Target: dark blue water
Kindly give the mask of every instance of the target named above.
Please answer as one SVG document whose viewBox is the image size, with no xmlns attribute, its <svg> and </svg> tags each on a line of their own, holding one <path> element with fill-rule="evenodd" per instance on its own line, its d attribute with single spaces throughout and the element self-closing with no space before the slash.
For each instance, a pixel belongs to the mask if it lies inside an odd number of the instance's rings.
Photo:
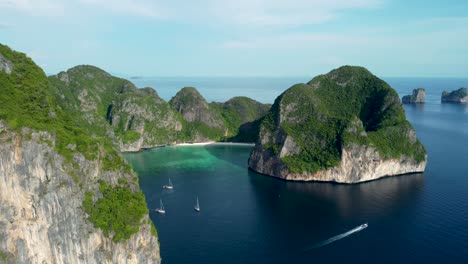
<svg viewBox="0 0 468 264">
<path fill-rule="evenodd" d="M 393 80 L 388 82 L 402 94 L 409 94 L 414 87 L 425 86 L 430 99 L 425 105 L 405 106 L 407 117 L 416 129 L 419 138 L 427 148 L 429 159 L 425 173 L 388 178 L 356 185 L 287 182 L 260 175 L 247 170 L 246 162 L 250 152 L 250 147 L 217 146 L 195 147 L 174 147 L 157 149 L 126 155 L 140 176 L 140 183 L 151 210 L 159 206 L 159 199 L 164 199 L 167 215 L 150 214 L 158 230 L 163 263 L 336 263 L 340 262 L 389 263 L 466 263 L 468 258 L 468 108 L 463 105 L 439 104 L 440 94 L 444 88 L 452 90 L 468 84 L 458 79 L 440 82 L 425 79 L 413 82 Z M 367 228 L 320 247 L 315 247 L 326 240 L 349 231 L 364 223 L 370 224 Z M 164 191 L 161 186 L 167 183 L 169 176 L 176 188 L 172 191 Z M 200 199 L 201 213 L 196 213 L 193 209 L 197 195 Z"/>
</svg>

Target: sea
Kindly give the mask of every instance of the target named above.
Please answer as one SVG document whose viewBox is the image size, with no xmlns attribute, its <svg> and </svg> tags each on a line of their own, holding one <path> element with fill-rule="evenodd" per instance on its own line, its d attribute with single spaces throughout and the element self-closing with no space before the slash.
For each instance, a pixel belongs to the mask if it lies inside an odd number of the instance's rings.
<svg viewBox="0 0 468 264">
<path fill-rule="evenodd" d="M 418 137 L 428 150 L 428 164 L 425 173 L 389 177 L 369 182 L 351 185 L 331 183 L 288 182 L 248 171 L 247 162 L 252 147 L 211 145 L 203 146 L 178 146 L 152 149 L 124 155 L 137 173 L 150 210 L 150 217 L 157 227 L 162 260 L 164 264 L 250 263 L 468 263 L 468 107 L 464 105 L 439 103 L 442 91 L 468 87 L 468 79 L 440 78 L 383 78 L 402 96 L 411 93 L 414 88 L 422 87 L 426 89 L 426 104 L 404 106 L 407 118 L 415 128 Z M 264 103 L 272 103 L 276 97 L 293 84 L 308 81 L 308 77 L 193 78 L 163 77 L 132 79 L 139 87 L 153 86 L 164 100 L 169 100 L 183 86 L 195 86 L 208 101 L 225 101 L 234 96 L 247 96 Z M 160 206 L 160 200 L 164 203 L 166 214 L 162 216 L 153 211 Z M 174 190 L 163 189 L 170 179 L 174 185 Z M 198 197 L 201 212 L 193 210 Z"/>
</svg>

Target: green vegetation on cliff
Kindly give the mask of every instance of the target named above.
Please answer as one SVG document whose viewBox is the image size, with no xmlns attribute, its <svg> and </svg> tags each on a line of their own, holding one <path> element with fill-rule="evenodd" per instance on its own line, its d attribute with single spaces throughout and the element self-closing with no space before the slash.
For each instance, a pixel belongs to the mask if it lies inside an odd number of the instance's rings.
<svg viewBox="0 0 468 264">
<path fill-rule="evenodd" d="M 112 235 L 113 240 L 116 242 L 130 238 L 131 235 L 138 232 L 142 218 L 148 212 L 144 195 L 141 191 L 135 192 L 131 191 L 127 186 L 115 186 L 113 187 L 103 181 L 99 181 L 99 189 L 102 196 L 93 204 L 92 192 L 87 192 L 83 204 L 84 209 L 89 216 L 89 220 L 93 223 L 95 227 L 102 229 L 104 233 L 108 236 Z"/>
<path fill-rule="evenodd" d="M 68 105 L 76 112 L 82 113 L 88 123 L 94 128 L 94 132 L 100 136 L 110 137 L 116 142 L 121 142 L 125 144 L 131 144 L 143 138 L 142 144 L 151 146 L 171 143 L 179 139 L 182 117 L 170 107 L 168 103 L 161 99 L 152 88 L 139 89 L 127 80 L 115 77 L 96 67 L 87 65 L 80 65 L 60 73 L 49 78 L 51 82 L 59 92 L 58 100 Z"/>
<path fill-rule="evenodd" d="M 91 136 L 90 128 L 86 122 L 78 115 L 68 112 L 68 108 L 59 107 L 56 98 L 56 90 L 50 84 L 42 69 L 37 66 L 33 61 L 24 54 L 12 50 L 8 47 L 0 44 L 0 54 L 13 65 L 12 72 L 8 73 L 2 69 L 0 72 L 0 83 L 2 84 L 0 95 L 0 119 L 4 119 L 10 127 L 15 130 L 19 130 L 23 127 L 50 132 L 56 135 L 55 147 L 57 151 L 70 161 L 74 153 L 81 153 L 89 160 L 98 159 L 99 149 L 105 149 L 107 153 L 104 157 L 99 157 L 103 159 L 108 169 L 117 169 L 116 165 L 125 166 L 125 164 L 118 153 L 112 148 L 112 144 L 104 138 L 96 138 Z"/>
<path fill-rule="evenodd" d="M 262 122 L 260 133 L 265 148 L 269 149 L 276 154 L 282 146 L 276 145 L 281 143 L 274 136 L 278 131 L 286 136 L 290 136 L 295 143 L 299 153 L 280 158 L 292 172 L 300 173 L 305 172 L 312 173 L 322 169 L 337 166 L 340 161 L 343 147 L 352 143 L 375 146 L 383 159 L 398 158 L 403 155 L 414 158 L 417 162 L 425 159 L 425 149 L 415 136 L 411 136 L 414 131 L 406 118 L 397 94 L 388 84 L 373 75 L 366 69 L 359 67 L 344 66 L 325 75 L 317 76 L 307 84 L 297 84 L 290 88 L 277 98 L 270 111 Z"/>
<path fill-rule="evenodd" d="M 10 128 L 29 140 L 31 135 L 22 135 L 24 127 L 39 131 L 46 131 L 55 137 L 54 142 L 48 140 L 40 143 L 46 143 L 50 146 L 54 145 L 57 152 L 63 156 L 72 165 L 68 172 L 73 178 L 74 182 L 80 186 L 78 192 L 96 188 L 94 180 L 80 170 L 80 166 L 74 158 L 76 154 L 80 154 L 90 161 L 94 161 L 103 171 L 120 171 L 112 173 L 130 173 L 127 177 L 131 176 L 131 170 L 122 157 L 112 140 L 106 136 L 106 130 L 99 126 L 99 122 L 79 111 L 80 107 L 79 99 L 70 94 L 78 91 L 63 89 L 51 83 L 42 70 L 29 58 L 25 54 L 14 51 L 8 47 L 0 44 L 0 65 L 8 65 L 8 69 L 0 69 L 0 120 L 4 121 Z M 120 186 L 112 187 L 100 180 L 100 192 L 102 196 L 93 205 L 92 200 L 92 192 L 86 193 L 83 205 L 90 216 L 90 220 L 97 228 L 101 228 L 107 235 L 114 234 L 113 239 L 117 241 L 128 238 L 132 234 L 138 231 L 142 217 L 148 212 L 143 193 L 134 190 L 134 185 L 128 185 L 126 180 L 119 178 Z M 97 107 L 98 111 L 104 113 L 106 109 Z M 107 100 L 104 96 L 99 100 Z M 97 70 L 97 74 L 104 74 Z"/>
<path fill-rule="evenodd" d="M 263 104 L 247 97 L 242 97 L 240 96 L 232 98 L 224 103 L 219 105 L 221 114 L 225 121 L 226 126 L 230 132 L 230 137 L 227 138 L 227 141 L 240 142 L 255 142 L 257 138 L 260 120 L 267 112 L 271 106 L 270 104 Z"/>
<path fill-rule="evenodd" d="M 204 140 L 208 139 L 213 140 L 220 140 L 250 142 L 254 142 L 258 131 L 258 122 L 253 122 L 266 114 L 270 106 L 267 104 L 262 104 L 256 101 L 246 97 L 235 97 L 224 103 L 220 103 L 216 102 L 208 103 L 198 91 L 192 87 L 185 87 L 178 92 L 170 101 L 170 105 L 184 117 L 185 123 L 183 131 L 184 138 L 190 141 Z"/>
</svg>

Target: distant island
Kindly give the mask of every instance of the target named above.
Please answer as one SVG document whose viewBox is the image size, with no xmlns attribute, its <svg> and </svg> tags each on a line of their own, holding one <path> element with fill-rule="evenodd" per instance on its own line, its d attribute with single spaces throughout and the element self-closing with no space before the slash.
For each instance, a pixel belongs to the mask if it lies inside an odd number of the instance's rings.
<svg viewBox="0 0 468 264">
<path fill-rule="evenodd" d="M 413 90 L 412 95 L 406 95 L 402 97 L 402 103 L 406 104 L 410 104 L 425 103 L 425 95 L 426 93 L 424 88 L 418 88 Z"/>
<path fill-rule="evenodd" d="M 460 88 L 460 89 L 452 91 L 452 92 L 443 91 L 442 95 L 441 96 L 441 102 L 444 103 L 461 103 L 463 104 L 468 102 L 468 89 L 466 88 Z"/>
<path fill-rule="evenodd" d="M 323 75 L 319 75 L 306 84 L 297 84 L 288 89 L 278 97 L 268 113 L 260 123 L 259 138 L 249 160 L 249 167 L 259 173 L 287 180 L 304 181 L 327 181 L 343 183 L 354 183 L 372 180 L 382 177 L 424 171 L 427 160 L 425 148 L 417 138 L 413 128 L 406 118 L 397 93 L 386 83 L 362 67 L 344 66 Z"/>
</svg>

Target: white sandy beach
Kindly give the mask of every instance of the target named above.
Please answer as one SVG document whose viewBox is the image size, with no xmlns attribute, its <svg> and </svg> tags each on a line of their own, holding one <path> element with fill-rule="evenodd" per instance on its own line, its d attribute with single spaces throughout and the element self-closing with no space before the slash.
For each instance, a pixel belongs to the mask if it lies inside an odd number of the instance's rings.
<svg viewBox="0 0 468 264">
<path fill-rule="evenodd" d="M 252 143 L 248 143 L 230 142 L 223 142 L 207 141 L 207 142 L 189 143 L 181 143 L 173 145 L 175 146 L 195 146 L 214 145 L 219 145 L 236 146 L 253 146 L 256 144 Z"/>
</svg>

